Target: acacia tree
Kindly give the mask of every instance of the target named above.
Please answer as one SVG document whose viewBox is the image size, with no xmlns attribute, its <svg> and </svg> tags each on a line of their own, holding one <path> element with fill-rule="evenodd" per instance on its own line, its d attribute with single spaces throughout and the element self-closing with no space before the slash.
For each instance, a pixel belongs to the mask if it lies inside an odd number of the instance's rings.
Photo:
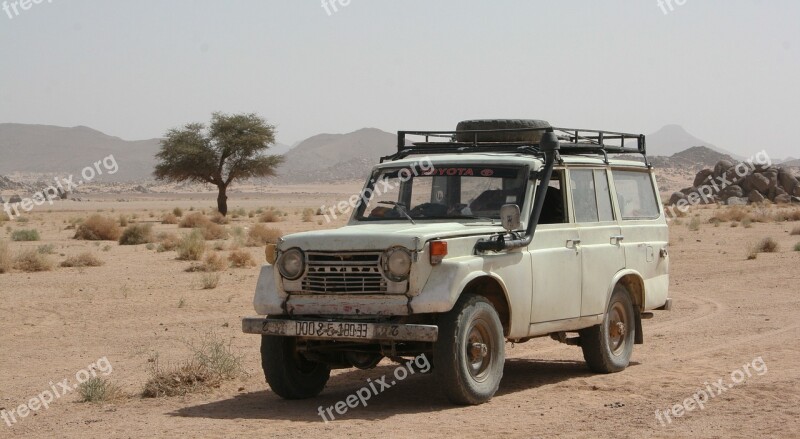
<svg viewBox="0 0 800 439">
<path fill-rule="evenodd" d="M 189 181 L 211 183 L 218 187 L 217 203 L 219 212 L 223 215 L 227 215 L 227 188 L 236 180 L 244 180 L 255 177 L 273 176 L 277 166 L 283 162 L 283 157 L 278 155 L 265 155 L 266 150 L 275 142 L 275 128 L 256 114 L 244 114 L 228 115 L 221 113 L 214 113 L 208 129 L 201 123 L 191 123 L 182 128 L 169 130 L 161 143 L 161 150 L 155 155 L 159 162 L 155 168 L 154 175 L 156 179 L 174 182 Z"/>
</svg>

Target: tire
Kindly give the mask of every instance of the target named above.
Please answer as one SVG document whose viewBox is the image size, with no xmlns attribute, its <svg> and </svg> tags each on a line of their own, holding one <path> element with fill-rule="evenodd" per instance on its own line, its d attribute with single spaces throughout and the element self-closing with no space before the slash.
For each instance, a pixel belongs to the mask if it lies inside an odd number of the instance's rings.
<svg viewBox="0 0 800 439">
<path fill-rule="evenodd" d="M 261 352 L 262 366 L 266 380 L 273 391 L 283 398 L 292 400 L 312 398 L 320 394 L 324 388 L 330 376 L 330 369 L 326 364 L 310 361 L 297 352 L 296 345 L 296 337 L 286 337 L 262 335 Z"/>
<path fill-rule="evenodd" d="M 504 337 L 502 325 L 494 308 L 485 298 L 473 295 L 463 295 L 451 311 L 443 315 L 439 322 L 439 337 L 434 346 L 434 362 L 436 366 L 436 373 L 446 396 L 452 403 L 462 405 L 476 405 L 489 401 L 497 391 L 503 374 L 504 360 Z"/>
<path fill-rule="evenodd" d="M 551 126 L 548 122 L 540 120 L 510 119 L 499 119 L 495 120 L 469 120 L 458 123 L 456 131 L 483 130 L 533 128 L 550 128 Z M 511 132 L 477 133 L 477 142 L 526 142 L 537 143 L 540 141 L 543 131 L 526 131 L 524 132 Z M 471 133 L 456 133 L 456 142 L 471 142 L 475 141 L 475 134 Z"/>
<path fill-rule="evenodd" d="M 631 297 L 625 287 L 618 285 L 614 290 L 607 310 L 604 316 L 603 323 L 580 331 L 580 342 L 585 360 L 589 368 L 596 373 L 612 373 L 624 370 L 629 364 L 635 340 L 635 315 Z"/>
</svg>

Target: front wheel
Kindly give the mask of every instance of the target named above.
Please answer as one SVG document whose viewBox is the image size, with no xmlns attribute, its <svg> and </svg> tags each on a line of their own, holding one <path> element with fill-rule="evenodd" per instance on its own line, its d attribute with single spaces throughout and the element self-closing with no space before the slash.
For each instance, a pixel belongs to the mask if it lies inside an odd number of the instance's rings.
<svg viewBox="0 0 800 439">
<path fill-rule="evenodd" d="M 626 288 L 620 285 L 614 289 L 602 324 L 587 328 L 580 331 L 580 341 L 585 361 L 591 370 L 598 373 L 609 373 L 618 372 L 625 369 L 629 364 L 635 340 L 635 321 L 633 304 Z"/>
<path fill-rule="evenodd" d="M 276 336 L 262 335 L 261 352 L 262 366 L 266 380 L 273 391 L 284 399 L 305 399 L 317 396 L 324 388 L 330 376 L 330 368 L 325 364 L 308 360 L 297 350 L 296 338 Z"/>
<path fill-rule="evenodd" d="M 439 323 L 439 337 L 434 348 L 434 359 L 437 366 L 436 373 L 446 396 L 452 403 L 464 405 L 476 405 L 489 401 L 497 391 L 503 374 L 504 360 L 504 337 L 502 325 L 495 309 L 485 298 L 473 295 L 464 295 L 451 311 L 443 315 Z"/>
</svg>

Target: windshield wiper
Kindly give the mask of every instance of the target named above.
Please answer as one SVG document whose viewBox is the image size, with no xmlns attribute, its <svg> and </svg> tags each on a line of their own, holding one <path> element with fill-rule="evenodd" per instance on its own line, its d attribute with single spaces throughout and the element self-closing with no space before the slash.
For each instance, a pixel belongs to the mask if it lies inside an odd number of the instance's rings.
<svg viewBox="0 0 800 439">
<path fill-rule="evenodd" d="M 484 217 L 468 215 L 460 215 L 453 218 L 464 219 L 473 219 L 490 221 L 494 226 L 496 219 L 494 218 L 488 217 Z"/>
<path fill-rule="evenodd" d="M 392 205 L 397 210 L 402 214 L 414 225 L 416 225 L 414 219 L 410 216 L 406 210 L 405 204 L 400 202 L 386 201 L 379 201 L 378 204 Z"/>
</svg>

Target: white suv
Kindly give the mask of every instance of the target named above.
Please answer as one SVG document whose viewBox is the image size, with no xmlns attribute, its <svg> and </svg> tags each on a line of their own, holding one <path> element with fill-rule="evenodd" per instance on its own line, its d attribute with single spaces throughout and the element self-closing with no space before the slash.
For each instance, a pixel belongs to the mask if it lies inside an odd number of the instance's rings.
<svg viewBox="0 0 800 439">
<path fill-rule="evenodd" d="M 581 347 L 589 369 L 601 373 L 619 372 L 628 366 L 634 344 L 643 343 L 641 319 L 653 317 L 651 310 L 671 308 L 668 296 L 668 229 L 652 169 L 647 162 L 644 136 L 600 131 L 557 128 L 536 120 L 482 120 L 461 122 L 456 131 L 399 132 L 398 153 L 385 158 L 374 168 L 361 194 L 353 197 L 354 211 L 346 228 L 292 234 L 266 249 L 269 264 L 262 267 L 253 305 L 260 316 L 243 319 L 243 332 L 262 335 L 262 364 L 267 381 L 275 393 L 289 400 L 316 396 L 323 390 L 333 368 L 373 368 L 385 357 L 396 360 L 424 355 L 431 361 L 446 396 L 456 404 L 478 404 L 490 400 L 497 390 L 503 373 L 505 341 L 517 343 L 548 335 L 558 341 Z M 609 158 L 631 153 L 640 154 L 644 161 Z"/>
</svg>

